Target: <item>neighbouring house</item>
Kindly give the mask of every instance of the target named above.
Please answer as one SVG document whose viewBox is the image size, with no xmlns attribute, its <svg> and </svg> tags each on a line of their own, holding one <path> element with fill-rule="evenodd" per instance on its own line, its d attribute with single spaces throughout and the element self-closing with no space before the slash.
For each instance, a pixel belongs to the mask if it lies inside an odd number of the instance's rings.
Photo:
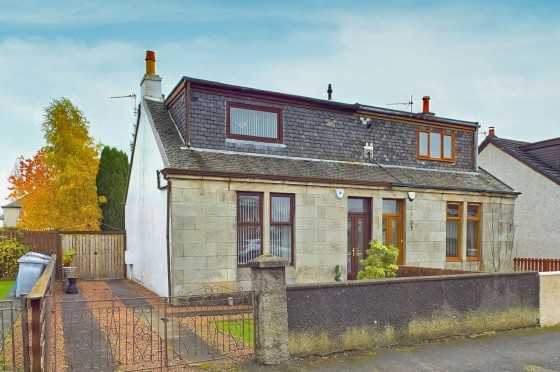
<svg viewBox="0 0 560 372">
<path fill-rule="evenodd" d="M 549 139 L 533 143 L 501 138 L 495 136 L 495 129 L 491 127 L 488 135 L 479 147 L 479 165 L 509 185 L 521 194 L 516 202 L 515 215 L 515 235 L 514 252 L 517 257 L 540 258 L 560 258 L 560 160 L 560 138 Z"/>
<path fill-rule="evenodd" d="M 336 102 L 330 99 L 323 100 L 183 77 L 166 98 L 161 93 L 161 79 L 155 72 L 155 53 L 146 52 L 146 73 L 141 83 L 141 99 L 126 199 L 127 265 L 129 276 L 161 295 L 187 294 L 209 284 L 232 289 L 250 288 L 250 269 L 244 264 L 259 255 L 271 253 L 289 261 L 286 274 L 288 283 L 333 282 L 337 264 L 346 280 L 355 280 L 370 239 L 376 239 L 399 248 L 399 264 L 429 267 L 474 270 L 488 269 L 491 245 L 500 226 L 512 227 L 517 192 L 477 166 L 478 123 L 437 117 L 429 109 L 429 97 L 424 97 L 422 113 L 411 113 L 363 105 Z"/>
<path fill-rule="evenodd" d="M 22 206 L 21 199 L 19 199 L 12 202 L 1 207 L 3 211 L 4 221 L 2 226 L 9 227 L 15 227 L 19 219 L 20 214 Z"/>
<path fill-rule="evenodd" d="M 2 213 L 0 216 L 0 227 L 1 229 L 4 225 L 4 216 Z"/>
</svg>

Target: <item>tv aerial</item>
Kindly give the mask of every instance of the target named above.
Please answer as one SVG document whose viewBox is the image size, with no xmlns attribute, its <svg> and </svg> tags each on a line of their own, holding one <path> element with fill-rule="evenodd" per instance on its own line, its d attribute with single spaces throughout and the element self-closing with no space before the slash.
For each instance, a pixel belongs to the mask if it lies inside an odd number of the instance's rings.
<svg viewBox="0 0 560 372">
<path fill-rule="evenodd" d="M 114 96 L 109 97 L 112 99 L 113 99 L 132 98 L 133 112 L 134 117 L 136 117 L 138 113 L 137 99 L 137 95 L 133 93 L 128 95 Z"/>
<path fill-rule="evenodd" d="M 410 111 L 412 114 L 413 110 L 413 97 L 414 96 L 410 95 L 410 100 L 406 102 L 400 102 L 388 103 L 385 105 L 403 105 L 407 107 L 411 106 L 410 107 Z"/>
</svg>

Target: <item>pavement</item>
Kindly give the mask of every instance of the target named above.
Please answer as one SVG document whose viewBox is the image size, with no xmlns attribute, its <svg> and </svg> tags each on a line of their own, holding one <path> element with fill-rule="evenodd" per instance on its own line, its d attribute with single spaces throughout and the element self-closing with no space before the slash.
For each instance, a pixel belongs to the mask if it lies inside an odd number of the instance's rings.
<svg viewBox="0 0 560 372">
<path fill-rule="evenodd" d="M 433 372 L 460 371 L 482 371 L 486 372 L 511 371 L 538 372 L 560 371 L 560 325 L 552 328 L 533 328 L 507 332 L 482 335 L 471 338 L 467 337 L 443 340 L 435 342 L 423 343 L 414 347 L 402 348 L 393 347 L 372 349 L 368 351 L 333 354 L 325 357 L 314 357 L 295 359 L 286 365 L 275 367 L 266 367 L 249 362 L 237 366 L 237 371 L 253 372 L 266 370 L 277 371 L 323 371 L 327 372 L 362 371 L 373 372 L 382 371 L 411 372 L 428 371 Z"/>
</svg>

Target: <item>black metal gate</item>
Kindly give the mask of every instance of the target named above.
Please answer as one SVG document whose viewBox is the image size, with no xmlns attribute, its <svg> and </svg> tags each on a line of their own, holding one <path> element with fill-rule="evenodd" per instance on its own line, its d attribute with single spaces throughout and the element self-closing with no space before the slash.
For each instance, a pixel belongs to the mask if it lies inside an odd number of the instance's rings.
<svg viewBox="0 0 560 372">
<path fill-rule="evenodd" d="M 23 336 L 22 323 L 19 317 L 21 310 L 19 303 L 15 301 L 8 300 L 6 301 L 0 301 L 0 371 L 14 371 L 23 370 L 24 366 L 23 355 Z"/>
<path fill-rule="evenodd" d="M 61 301 L 54 304 L 52 312 L 55 333 L 54 346 L 53 370 L 59 370 L 64 366 L 66 370 L 102 369 L 122 367 L 127 370 L 146 369 L 164 369 L 175 366 L 182 366 L 211 360 L 252 354 L 254 349 L 254 294 L 250 291 L 223 292 L 225 289 L 216 286 L 203 288 L 187 295 L 174 297 L 139 297 L 133 292 L 128 291 L 124 288 L 100 291 L 98 295 L 88 298 L 78 297 L 72 301 Z"/>
</svg>

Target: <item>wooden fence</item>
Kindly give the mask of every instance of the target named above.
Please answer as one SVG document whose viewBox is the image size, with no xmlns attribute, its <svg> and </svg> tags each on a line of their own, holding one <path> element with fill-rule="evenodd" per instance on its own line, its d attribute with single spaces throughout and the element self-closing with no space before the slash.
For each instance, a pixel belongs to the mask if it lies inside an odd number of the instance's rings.
<svg viewBox="0 0 560 372">
<path fill-rule="evenodd" d="M 126 247 L 126 232 L 96 232 L 86 231 L 78 232 L 5 230 L 0 232 L 0 237 L 13 238 L 30 247 L 33 251 L 50 255 L 57 254 L 56 270 L 58 277 L 62 277 L 62 256 L 67 249 L 71 248 L 75 249 L 74 264 L 76 265 L 79 278 L 84 280 L 123 279 L 125 275 L 124 254 Z"/>
<path fill-rule="evenodd" d="M 77 268 L 79 278 L 83 280 L 108 279 L 124 279 L 124 264 L 125 234 L 121 233 L 65 233 L 61 235 L 62 249 L 63 252 L 72 247 L 75 251 L 74 264 Z"/>
<path fill-rule="evenodd" d="M 28 331 L 30 336 L 30 348 L 29 352 L 24 352 L 24 370 L 28 370 L 27 366 L 31 366 L 30 370 L 35 372 L 46 371 L 50 370 L 51 330 L 52 330 L 51 311 L 53 304 L 53 295 L 55 276 L 54 270 L 57 256 L 53 255 L 45 270 L 27 297 L 27 301 L 31 312 L 31 320 L 28 319 L 28 308 L 22 309 L 22 322 L 30 325 L 22 328 Z"/>
<path fill-rule="evenodd" d="M 551 259 L 529 258 L 514 258 L 514 266 L 517 271 L 523 271 L 528 270 L 542 272 L 560 271 L 560 259 Z"/>
</svg>

